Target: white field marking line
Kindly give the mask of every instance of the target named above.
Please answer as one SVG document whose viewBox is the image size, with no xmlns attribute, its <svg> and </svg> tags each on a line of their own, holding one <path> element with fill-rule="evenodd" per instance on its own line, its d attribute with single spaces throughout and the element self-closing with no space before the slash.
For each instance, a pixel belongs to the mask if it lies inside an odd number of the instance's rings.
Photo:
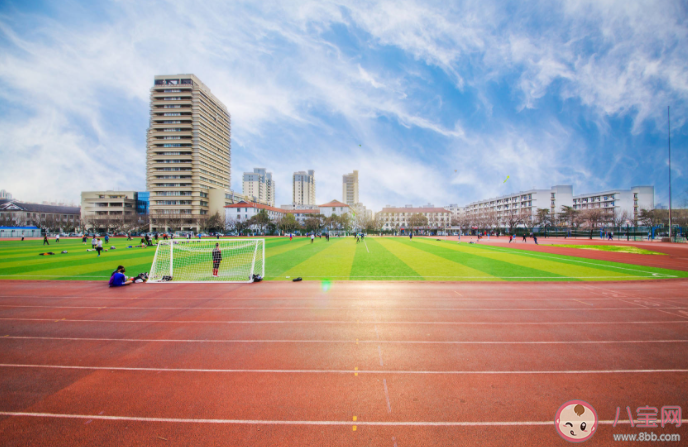
<svg viewBox="0 0 688 447">
<path fill-rule="evenodd" d="M 632 303 L 619 298 L 617 298 L 618 300 L 627 304 L 636 305 L 636 306 L 640 306 L 640 308 L 648 309 L 648 307 L 643 305 L 639 303 Z"/>
<path fill-rule="evenodd" d="M 26 368 L 105 371 L 159 372 L 188 373 L 228 373 L 291 374 L 351 374 L 352 370 L 291 370 L 269 369 L 214 369 L 192 368 L 148 368 L 144 367 L 90 366 L 30 364 L 0 364 L 0 368 Z M 532 375 L 555 374 L 615 374 L 638 373 L 688 373 L 688 369 L 640 369 L 634 370 L 630 369 L 610 370 L 545 370 L 537 371 L 527 370 L 521 371 L 477 370 L 473 371 L 465 370 L 432 371 L 414 370 L 359 370 L 358 374 L 393 374 L 416 375 Z"/>
<path fill-rule="evenodd" d="M 480 279 L 484 281 L 495 281 L 507 279 L 548 279 L 552 282 L 557 282 L 568 279 L 613 279 L 621 281 L 631 278 L 658 279 L 667 278 L 677 278 L 679 276 L 657 273 L 650 276 L 633 275 L 617 276 L 511 276 L 470 276 L 442 275 L 438 276 L 420 275 L 409 276 L 407 275 L 384 275 L 330 276 L 310 276 L 302 275 L 302 278 L 327 279 L 336 278 L 414 278 L 421 282 L 425 278 L 448 278 L 471 279 Z M 91 278 L 108 279 L 108 277 L 56 275 L 50 277 L 67 278 Z M 0 275 L 0 277 L 49 277 L 46 275 L 20 275 Z M 166 283 L 165 286 L 170 286 L 176 284 L 193 284 L 196 282 L 191 281 Z M 267 282 L 278 282 L 278 280 L 272 280 L 269 278 L 280 277 L 277 275 L 266 274 Z M 205 281 L 204 284 L 213 284 L 226 285 L 226 283 L 209 281 Z M 626 269 L 627 270 L 637 271 L 638 270 Z M 638 271 L 642 273 L 648 272 Z"/>
<path fill-rule="evenodd" d="M 0 337 L 0 341 L 12 339 L 33 340 L 95 341 L 120 342 L 149 343 L 253 343 L 280 343 L 331 344 L 338 343 L 349 344 L 357 342 L 349 339 L 337 340 L 310 340 L 288 339 L 277 340 L 263 339 L 230 339 L 226 340 L 216 339 L 139 339 L 117 338 L 58 337 L 38 336 L 22 336 L 6 335 Z M 634 340 L 608 340 L 536 341 L 434 341 L 421 340 L 419 341 L 411 340 L 359 340 L 358 344 L 437 344 L 460 345 L 554 345 L 577 344 L 641 344 L 664 343 L 688 343 L 688 339 Z"/>
<path fill-rule="evenodd" d="M 310 301 L 315 300 L 322 301 L 322 297 L 278 297 L 274 298 L 270 297 L 209 297 L 205 298 L 183 297 L 138 297 L 126 298 L 95 296 L 50 296 L 28 295 L 6 295 L 0 297 L 1 298 L 44 299 L 72 299 L 129 301 L 136 300 L 140 301 L 147 300 L 158 300 L 171 301 L 175 300 L 194 301 L 228 300 L 237 301 Z M 398 301 L 403 300 L 410 301 L 414 300 L 433 301 L 450 301 L 454 302 L 473 301 L 546 301 L 551 302 L 553 298 L 515 298 L 511 297 L 499 298 L 437 298 L 421 296 L 415 297 L 405 297 L 373 298 L 366 296 L 360 298 L 344 297 L 328 297 L 328 301 L 355 301 L 359 300 L 372 301 Z M 587 301 L 615 301 L 619 298 L 605 297 L 598 298 L 583 298 Z M 688 298 L 677 297 L 669 298 L 653 298 L 653 300 L 671 300 L 675 301 L 684 300 L 688 300 Z M 574 301 L 574 298 L 568 298 L 558 297 L 556 301 Z M 184 292 L 192 293 L 196 290 L 185 290 Z"/>
<path fill-rule="evenodd" d="M 586 305 L 593 306 L 593 304 L 588 303 L 575 299 L 577 300 L 573 300 L 576 301 L 582 304 Z M 599 310 L 606 309 L 608 308 L 597 308 L 594 310 Z M 593 309 L 588 309 L 591 310 Z"/>
<path fill-rule="evenodd" d="M 68 319 L 64 318 L 59 320 L 60 323 L 69 322 L 122 323 L 141 324 L 153 324 L 157 323 L 162 324 L 346 324 L 348 325 L 354 322 L 350 320 L 283 320 L 279 321 L 271 320 L 266 320 L 262 321 L 256 320 L 219 321 L 207 320 L 140 320 Z M 585 325 L 590 324 L 594 325 L 611 324 L 656 324 L 679 323 L 687 323 L 688 321 L 684 320 L 672 321 L 673 320 L 643 321 L 613 321 L 591 322 L 572 322 L 568 321 L 554 322 L 476 322 L 472 321 L 468 322 L 426 321 L 379 321 L 357 320 L 358 323 L 366 324 L 415 325 Z M 53 318 L 0 318 L 0 321 L 58 321 Z"/>
<path fill-rule="evenodd" d="M 594 309 L 584 308 L 558 308 L 554 307 L 548 308 L 454 308 L 438 307 L 434 308 L 412 307 L 340 307 L 319 308 L 306 306 L 302 307 L 139 307 L 117 306 L 51 306 L 29 305 L 0 305 L 0 308 L 26 308 L 30 309 L 37 308 L 60 309 L 135 310 L 247 310 L 264 310 L 268 311 L 283 310 L 302 310 L 325 311 L 331 310 L 336 311 L 340 310 L 361 311 L 390 310 L 439 311 L 454 311 L 458 312 L 475 311 L 570 311 L 627 310 L 638 310 L 641 308 L 635 307 L 598 307 Z M 662 307 L 662 309 L 674 310 L 687 309 L 688 307 L 680 306 L 673 307 Z M 594 305 L 573 299 L 572 301 L 576 301 L 589 306 Z M 652 307 L 654 310 L 658 307 Z"/>
<path fill-rule="evenodd" d="M 677 315 L 667 311 L 660 309 L 655 309 L 670 315 L 671 315 L 675 317 L 686 318 L 688 319 L 688 313 L 683 311 L 679 311 L 680 313 L 684 313 L 685 315 L 686 316 L 681 315 Z"/>
<path fill-rule="evenodd" d="M 650 272 L 634 269 L 626 268 L 610 265 L 599 264 L 576 260 L 578 259 L 569 259 L 569 257 L 563 258 L 564 255 L 560 255 L 544 256 L 531 254 L 534 252 L 529 252 L 526 254 L 516 254 L 525 256 L 538 257 L 549 260 L 559 260 L 564 262 L 568 261 L 591 265 L 599 267 L 616 268 L 616 269 L 625 270 L 636 272 L 646 273 L 652 277 L 667 277 L 669 278 L 678 276 L 660 273 Z M 508 251 L 496 249 L 495 247 L 484 245 L 483 247 L 491 249 L 503 253 L 514 254 L 513 251 Z M 524 250 L 520 250 L 520 252 L 524 252 Z"/>
<path fill-rule="evenodd" d="M 69 414 L 58 413 L 16 412 L 0 411 L 0 416 L 29 417 L 36 417 L 66 419 L 88 419 L 110 421 L 151 422 L 207 424 L 260 425 L 296 425 L 319 426 L 352 426 L 352 421 L 324 421 L 272 420 L 247 420 L 225 419 L 175 418 L 120 416 Z M 459 427 L 496 426 L 553 426 L 553 421 L 511 421 L 477 422 L 466 421 L 456 422 L 433 422 L 429 421 L 411 422 L 402 421 L 398 422 L 357 421 L 355 425 L 364 426 L 436 426 Z M 603 425 L 612 425 L 615 421 L 609 420 L 602 420 L 597 423 Z M 617 424 L 630 424 L 629 421 L 619 420 Z M 688 424 L 688 419 L 682 419 L 681 424 Z"/>
<path fill-rule="evenodd" d="M 370 253 L 366 243 L 365 240 L 365 238 L 363 241 L 365 246 L 368 253 Z"/>
<path fill-rule="evenodd" d="M 388 389 L 386 381 L 386 379 L 383 379 L 383 383 L 386 400 L 388 411 L 388 413 L 391 413 L 391 405 L 389 397 Z"/>
<path fill-rule="evenodd" d="M 454 311 L 458 312 L 475 311 L 570 311 L 627 310 L 639 310 L 639 307 L 598 307 L 594 309 L 584 308 L 558 308 L 554 307 L 548 308 L 454 308 L 438 307 L 434 308 L 420 307 L 338 307 L 319 308 L 303 306 L 305 307 L 139 307 L 117 306 L 51 306 L 29 305 L 0 305 L 0 308 L 26 308 L 30 309 L 37 308 L 60 309 L 135 310 L 264 310 L 268 311 L 283 310 L 303 310 L 326 311 L 331 310 L 335 311 L 340 310 L 361 311 L 392 310 L 435 311 Z M 680 306 L 661 308 L 671 310 L 687 309 L 688 307 Z M 573 299 L 572 301 L 576 301 L 589 306 L 594 305 Z"/>
</svg>

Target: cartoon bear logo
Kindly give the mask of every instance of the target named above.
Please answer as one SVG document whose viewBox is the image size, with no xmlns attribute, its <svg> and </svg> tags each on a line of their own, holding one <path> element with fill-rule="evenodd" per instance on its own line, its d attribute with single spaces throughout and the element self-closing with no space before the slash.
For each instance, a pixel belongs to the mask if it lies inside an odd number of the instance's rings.
<svg viewBox="0 0 688 447">
<path fill-rule="evenodd" d="M 598 424 L 598 417 L 596 411 L 589 403 L 579 400 L 573 400 L 565 403 L 558 409 L 555 418 L 555 427 L 559 435 L 564 439 L 570 442 L 577 443 L 586 441 L 594 435 Z"/>
</svg>

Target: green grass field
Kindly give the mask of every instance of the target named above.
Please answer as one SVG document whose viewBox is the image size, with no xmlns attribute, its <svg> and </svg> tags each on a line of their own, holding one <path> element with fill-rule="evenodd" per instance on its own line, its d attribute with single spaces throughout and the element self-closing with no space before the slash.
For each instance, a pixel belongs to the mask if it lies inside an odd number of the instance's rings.
<svg viewBox="0 0 688 447">
<path fill-rule="evenodd" d="M 266 238 L 266 280 L 289 280 L 298 276 L 308 280 L 395 280 L 468 281 L 569 281 L 632 280 L 688 277 L 686 272 L 543 253 L 500 247 L 418 238 L 369 237 L 362 243 L 356 244 L 355 238 L 316 239 L 312 245 L 308 238 Z M 149 271 L 156 247 L 126 249 L 132 242 L 111 238 L 108 248 L 113 245 L 118 247 L 97 257 L 95 252 L 88 252 L 80 240 L 69 239 L 43 247 L 41 241 L 0 241 L 0 279 L 63 280 L 106 280 L 118 264 L 125 265 L 130 276 Z M 38 256 L 44 251 L 54 251 L 54 256 Z M 67 249 L 67 255 L 58 253 Z"/>
<path fill-rule="evenodd" d="M 580 245 L 558 244 L 553 244 L 549 246 L 557 247 L 572 248 L 591 250 L 595 250 L 612 252 L 623 253 L 639 254 L 662 255 L 666 255 L 663 253 L 657 252 L 636 247 L 632 246 L 625 246 L 603 245 Z"/>
</svg>

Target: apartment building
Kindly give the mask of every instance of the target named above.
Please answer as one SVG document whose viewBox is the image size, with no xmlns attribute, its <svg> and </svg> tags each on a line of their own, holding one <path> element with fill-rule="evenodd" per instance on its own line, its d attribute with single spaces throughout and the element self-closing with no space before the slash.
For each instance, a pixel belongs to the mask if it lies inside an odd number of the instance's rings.
<svg viewBox="0 0 688 447">
<path fill-rule="evenodd" d="M 6 199 L 11 200 L 13 197 L 11 193 L 3 189 L 1 189 L 0 192 L 0 199 Z"/>
<path fill-rule="evenodd" d="M 343 175 L 343 184 L 342 201 L 350 206 L 359 203 L 359 192 L 358 171 L 354 169 L 353 173 Z"/>
<path fill-rule="evenodd" d="M 423 229 L 428 229 L 435 230 L 447 228 L 451 225 L 451 212 L 445 209 L 432 206 L 432 204 L 428 204 L 427 206 L 415 207 L 411 205 L 407 205 L 404 207 L 397 207 L 386 205 L 376 216 L 381 220 L 383 230 L 410 230 L 410 218 L 415 214 L 423 214 L 428 220 L 428 225 Z"/>
<path fill-rule="evenodd" d="M 182 230 L 196 230 L 195 217 L 207 215 L 223 209 L 226 195 L 230 193 L 231 175 L 231 118 L 226 106 L 212 94 L 211 90 L 193 74 L 155 76 L 150 98 L 150 123 L 147 136 L 147 189 L 150 193 L 151 228 L 163 232 L 166 228 L 166 218 L 180 218 Z"/>
<path fill-rule="evenodd" d="M 81 219 L 85 224 L 90 219 L 94 217 L 107 217 L 111 218 L 131 216 L 137 214 L 138 196 L 138 192 L 134 191 L 85 191 L 81 193 Z"/>
<path fill-rule="evenodd" d="M 632 221 L 638 217 L 641 209 L 651 210 L 654 209 L 654 186 L 635 186 L 628 190 L 624 190 L 618 189 L 592 193 L 577 195 L 573 197 L 573 208 L 577 210 L 600 209 L 604 210 L 610 214 L 614 214 L 620 216 L 625 212 L 629 220 Z"/>
<path fill-rule="evenodd" d="M 267 172 L 265 168 L 255 168 L 253 173 L 243 173 L 242 191 L 244 196 L 253 197 L 253 201 L 275 207 L 275 183 L 272 177 L 272 173 Z"/>
<path fill-rule="evenodd" d="M 562 206 L 573 206 L 573 193 L 571 185 L 558 185 L 547 189 L 536 189 L 505 195 L 468 204 L 465 208 L 465 215 L 468 219 L 494 215 L 496 225 L 505 225 L 510 216 L 517 215 L 522 219 L 529 219 L 537 215 L 537 209 L 548 209 L 552 216 L 560 212 Z"/>
<path fill-rule="evenodd" d="M 293 174 L 293 198 L 292 203 L 296 205 L 310 205 L 315 206 L 316 204 L 315 200 L 316 188 L 314 174 L 314 170 L 309 170 L 307 171 L 298 171 Z"/>
</svg>

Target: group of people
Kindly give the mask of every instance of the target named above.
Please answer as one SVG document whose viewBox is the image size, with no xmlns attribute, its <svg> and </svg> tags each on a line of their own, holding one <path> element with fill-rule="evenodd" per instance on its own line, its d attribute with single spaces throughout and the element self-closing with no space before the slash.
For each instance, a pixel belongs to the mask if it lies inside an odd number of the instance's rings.
<svg viewBox="0 0 688 447">
<path fill-rule="evenodd" d="M 530 232 L 530 236 L 533 240 L 536 245 L 539 245 L 537 239 L 537 235 L 536 235 L 532 232 Z M 523 242 L 527 243 L 528 235 L 529 234 L 523 233 L 522 238 L 522 242 Z M 509 237 L 509 243 L 510 243 L 516 238 L 516 234 L 510 234 Z"/>
</svg>

